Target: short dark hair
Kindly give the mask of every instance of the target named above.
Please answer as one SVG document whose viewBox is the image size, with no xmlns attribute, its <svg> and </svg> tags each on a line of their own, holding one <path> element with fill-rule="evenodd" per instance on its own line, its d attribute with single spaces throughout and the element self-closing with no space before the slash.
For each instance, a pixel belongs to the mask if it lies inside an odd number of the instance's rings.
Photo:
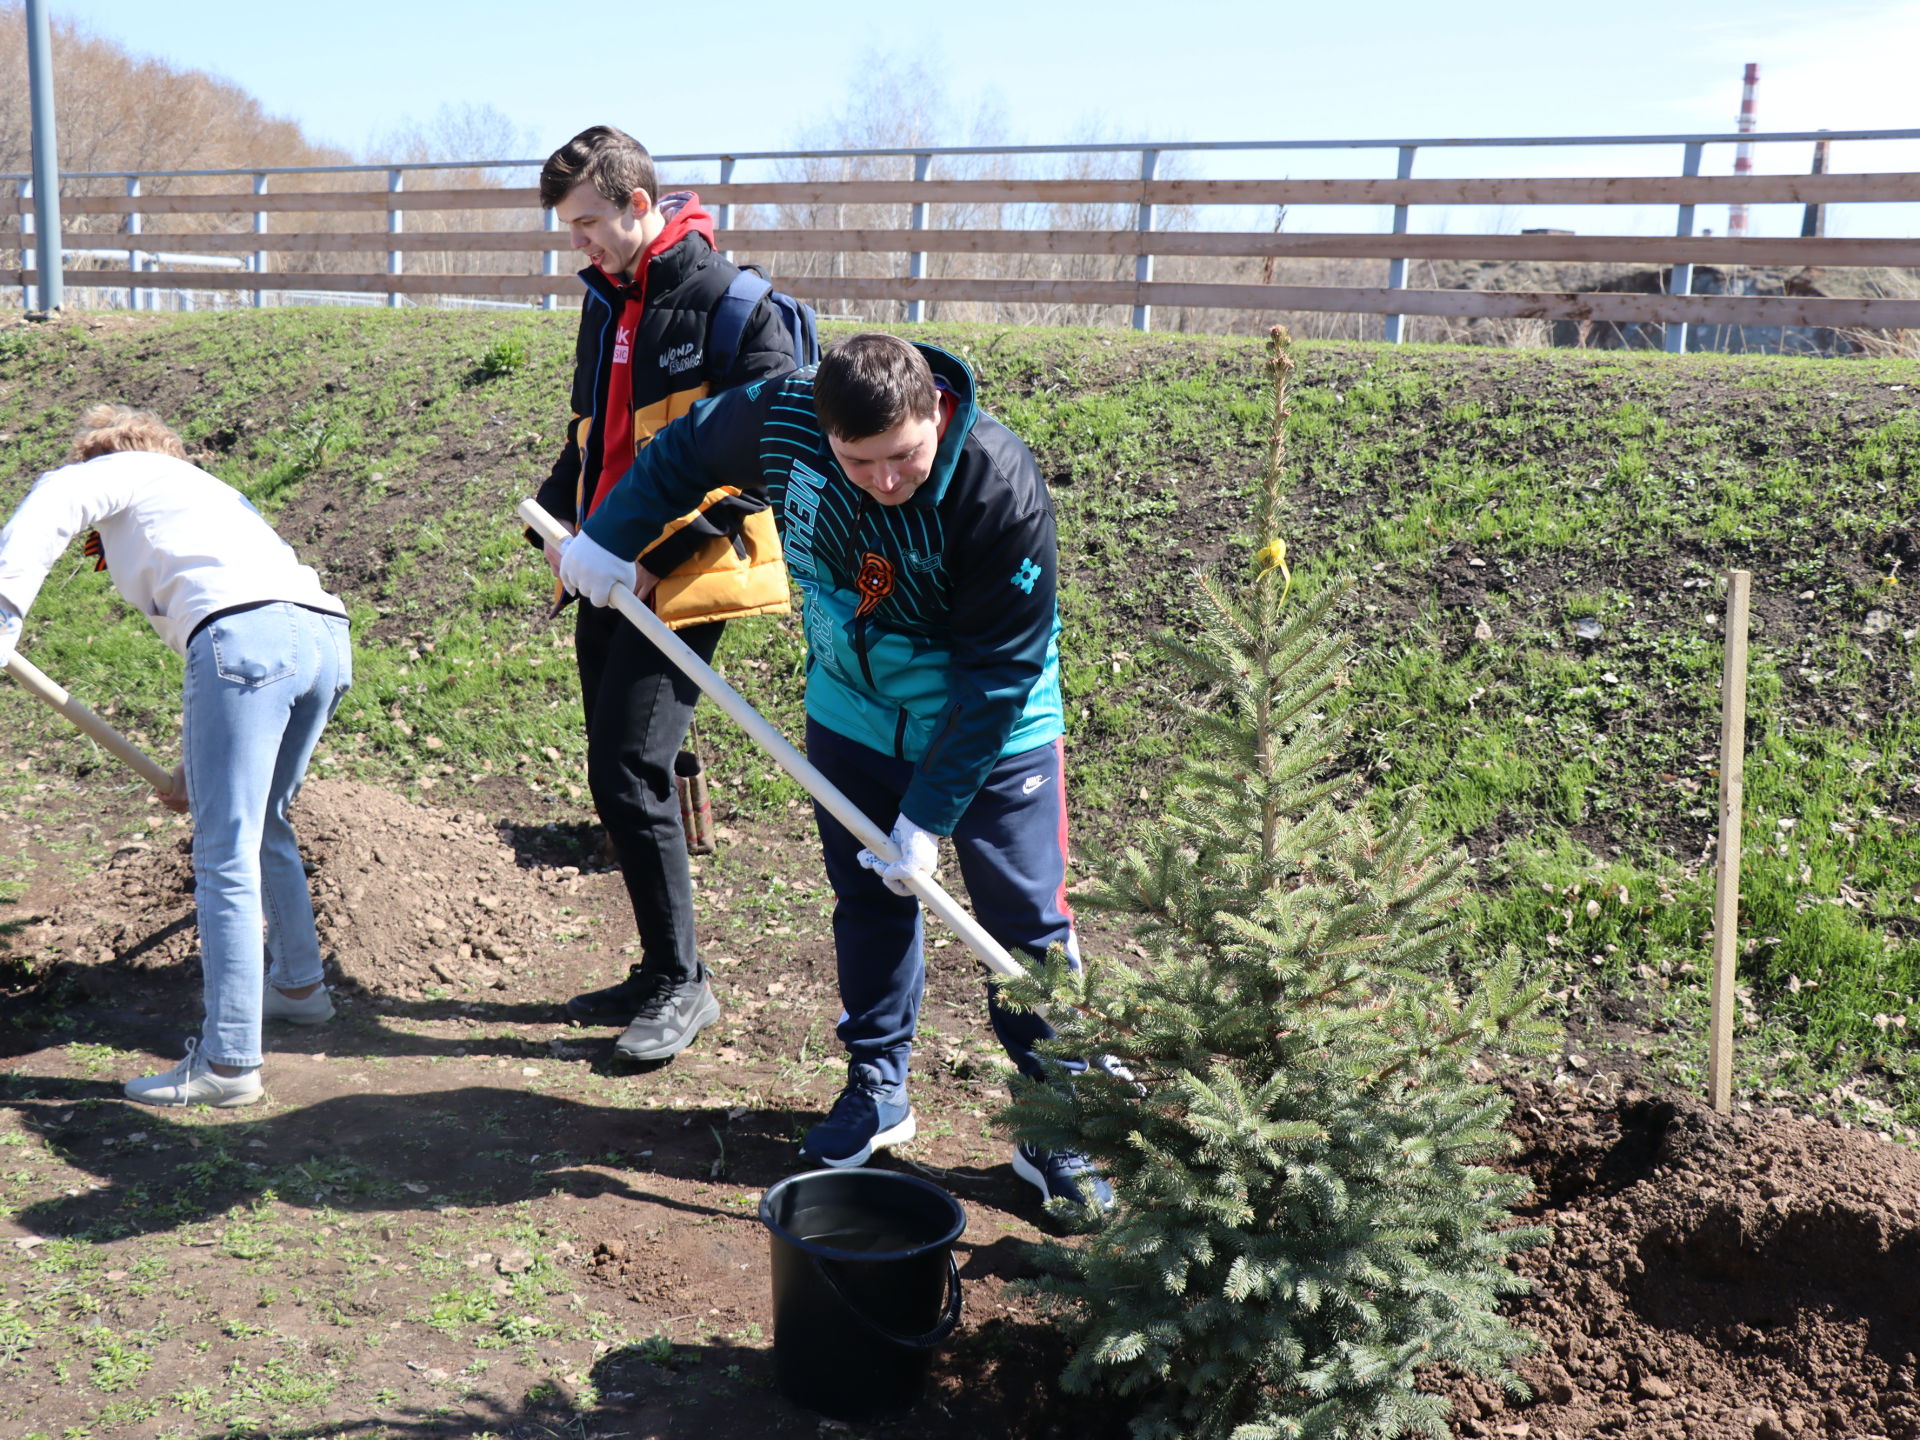
<svg viewBox="0 0 1920 1440">
<path fill-rule="evenodd" d="M 933 374 L 925 356 L 910 342 L 890 334 L 875 332 L 854 336 L 833 347 L 820 362 L 814 379 L 813 394 L 816 416 L 831 438 L 854 442 L 881 434 L 909 419 L 932 419 L 939 405 Z"/>
<path fill-rule="evenodd" d="M 590 126 L 550 155 L 540 174 L 540 197 L 544 208 L 553 209 L 583 180 L 590 182 L 598 194 L 617 207 L 626 208 L 635 193 L 644 191 L 651 201 L 658 196 L 656 172 L 651 155 L 643 145 L 625 132 L 610 126 Z"/>
</svg>

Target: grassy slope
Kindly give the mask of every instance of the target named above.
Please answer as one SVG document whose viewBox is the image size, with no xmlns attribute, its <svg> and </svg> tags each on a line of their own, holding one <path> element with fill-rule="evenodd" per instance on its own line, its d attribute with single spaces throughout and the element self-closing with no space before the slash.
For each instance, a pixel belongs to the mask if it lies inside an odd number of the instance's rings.
<svg viewBox="0 0 1920 1440">
<path fill-rule="evenodd" d="M 1817 1098 L 1867 1067 L 1905 1119 L 1920 1119 L 1920 1086 L 1908 1085 L 1916 985 L 1920 716 L 1914 704 L 1920 556 L 1920 368 L 1910 364 L 1337 346 L 1302 346 L 1292 434 L 1295 570 L 1303 590 L 1338 583 L 1355 642 L 1356 769 L 1385 804 L 1414 786 L 1485 861 L 1473 943 L 1517 944 L 1555 974 L 1571 1015 L 1630 1019 L 1683 1077 L 1698 1069 L 1715 777 L 1720 571 L 1731 563 L 1756 573 L 1745 874 L 1751 1015 L 1744 1076 Z M 108 395 L 162 410 L 353 600 L 360 679 L 322 760 L 421 793 L 577 817 L 582 797 L 568 626 L 539 622 L 543 572 L 507 518 L 556 450 L 570 339 L 569 318 L 295 310 L 0 331 L 0 502 L 8 506 L 58 454 L 81 402 Z M 1151 652 L 1151 634 L 1181 622 L 1195 565 L 1243 560 L 1235 538 L 1270 417 L 1257 348 L 1231 341 L 930 326 L 981 369 L 989 405 L 1030 441 L 1055 486 L 1064 548 L 1064 653 L 1080 835 L 1106 841 L 1156 798 L 1180 733 Z M 29 624 L 29 655 L 164 754 L 173 748 L 178 663 L 78 564 L 57 572 Z M 10 689 L 0 699 L 9 748 L 0 804 L 26 817 L 73 810 L 95 756 Z M 797 729 L 798 650 L 790 623 L 732 626 L 721 665 L 789 734 Z M 717 719 L 708 750 L 737 815 L 798 798 Z"/>
</svg>

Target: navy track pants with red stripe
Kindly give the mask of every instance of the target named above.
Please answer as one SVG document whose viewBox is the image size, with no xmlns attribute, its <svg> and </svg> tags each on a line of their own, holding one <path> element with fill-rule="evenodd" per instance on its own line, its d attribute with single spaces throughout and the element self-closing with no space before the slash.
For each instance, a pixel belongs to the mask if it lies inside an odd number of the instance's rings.
<svg viewBox="0 0 1920 1440">
<path fill-rule="evenodd" d="M 998 761 L 941 852 L 943 868 L 957 863 L 977 920 L 1008 951 L 1043 954 L 1055 943 L 1078 955 L 1065 889 L 1066 822 L 1062 745 L 1057 741 Z M 854 1065 L 871 1065 L 887 1085 L 905 1084 L 924 982 L 923 933 L 919 900 L 896 895 L 855 859 L 863 844 L 822 807 L 815 805 L 827 874 L 836 898 L 833 923 L 843 1016 L 837 1032 Z M 883 831 L 891 829 L 913 774 L 913 764 L 868 748 L 810 720 L 807 732 L 807 758 Z M 1018 1070 L 1036 1079 L 1044 1078 L 1032 1045 L 1054 1033 L 1039 1015 L 1003 1008 L 989 983 L 987 1008 L 994 1031 Z"/>
</svg>

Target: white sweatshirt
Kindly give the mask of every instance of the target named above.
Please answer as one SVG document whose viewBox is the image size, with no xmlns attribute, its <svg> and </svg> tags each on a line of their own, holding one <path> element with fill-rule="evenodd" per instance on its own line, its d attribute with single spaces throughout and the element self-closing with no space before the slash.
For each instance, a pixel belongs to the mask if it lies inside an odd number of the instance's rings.
<svg viewBox="0 0 1920 1440">
<path fill-rule="evenodd" d="M 245 604 L 280 600 L 345 615 L 343 602 L 324 590 L 314 569 L 305 565 L 236 489 L 185 461 L 148 451 L 114 452 L 46 473 L 36 482 L 0 535 L 0 604 L 24 617 L 52 566 L 76 534 L 90 528 L 98 530 L 113 583 L 125 599 L 149 619 L 162 640 L 182 655 L 195 628 L 210 615 Z"/>
</svg>

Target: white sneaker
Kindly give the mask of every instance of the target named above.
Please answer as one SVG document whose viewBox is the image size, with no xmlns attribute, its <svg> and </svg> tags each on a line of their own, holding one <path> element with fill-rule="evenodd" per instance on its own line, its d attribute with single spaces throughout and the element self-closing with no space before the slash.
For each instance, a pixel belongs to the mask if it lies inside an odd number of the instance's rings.
<svg viewBox="0 0 1920 1440">
<path fill-rule="evenodd" d="M 128 1081 L 123 1091 L 129 1099 L 145 1104 L 170 1107 L 203 1104 L 218 1108 L 228 1108 L 253 1104 L 261 1099 L 264 1093 L 258 1067 L 232 1077 L 215 1074 L 198 1050 L 198 1040 L 188 1039 L 186 1057 L 169 1072 Z"/>
<path fill-rule="evenodd" d="M 264 1020 L 281 1020 L 300 1025 L 317 1025 L 332 1019 L 336 1012 L 327 987 L 323 984 L 303 998 L 295 999 L 269 983 L 265 989 L 262 1014 Z"/>
</svg>

